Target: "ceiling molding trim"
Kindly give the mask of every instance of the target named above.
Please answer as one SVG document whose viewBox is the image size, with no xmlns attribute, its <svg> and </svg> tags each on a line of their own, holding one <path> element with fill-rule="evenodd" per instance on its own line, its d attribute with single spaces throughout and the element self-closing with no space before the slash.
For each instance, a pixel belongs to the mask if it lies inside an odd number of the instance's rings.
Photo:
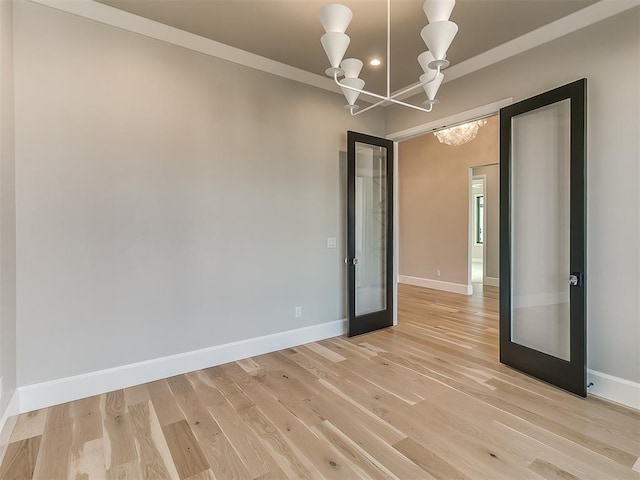
<svg viewBox="0 0 640 480">
<path fill-rule="evenodd" d="M 598 2 L 548 24 L 492 49 L 446 69 L 444 83 L 464 76 L 549 42 L 606 19 L 617 14 L 640 5 L 640 0 L 602 0 Z"/>
<path fill-rule="evenodd" d="M 38 4 L 121 29 L 231 62 L 336 93 L 341 93 L 339 88 L 332 79 L 316 74 L 270 59 L 197 35 L 151 20 L 90 0 L 29 0 L 33 3 Z"/>
<path fill-rule="evenodd" d="M 513 98 L 509 97 L 495 102 L 462 112 L 435 120 L 403 130 L 386 135 L 386 138 L 395 142 L 407 140 L 411 138 L 445 128 L 491 116 L 499 113 L 500 109 L 513 103 Z"/>
<path fill-rule="evenodd" d="M 207 55 L 322 89 L 335 93 L 341 94 L 340 89 L 331 78 L 316 74 L 197 35 L 90 0 L 29 0 L 31 2 L 181 47 Z M 617 14 L 640 5 L 640 0 L 601 0 L 594 4 L 454 66 L 446 69 L 444 83 L 459 78 L 600 21 Z M 417 95 L 411 92 L 397 98 L 404 99 Z M 362 95 L 363 101 L 376 101 L 371 97 Z"/>
</svg>

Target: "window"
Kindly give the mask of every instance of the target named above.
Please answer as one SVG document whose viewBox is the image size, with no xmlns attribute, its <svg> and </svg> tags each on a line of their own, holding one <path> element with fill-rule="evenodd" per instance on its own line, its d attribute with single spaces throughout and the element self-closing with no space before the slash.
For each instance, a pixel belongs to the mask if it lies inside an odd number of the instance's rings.
<svg viewBox="0 0 640 480">
<path fill-rule="evenodd" d="M 475 243 L 479 245 L 483 244 L 483 236 L 484 202 L 484 195 L 476 195 L 475 198 Z"/>
</svg>

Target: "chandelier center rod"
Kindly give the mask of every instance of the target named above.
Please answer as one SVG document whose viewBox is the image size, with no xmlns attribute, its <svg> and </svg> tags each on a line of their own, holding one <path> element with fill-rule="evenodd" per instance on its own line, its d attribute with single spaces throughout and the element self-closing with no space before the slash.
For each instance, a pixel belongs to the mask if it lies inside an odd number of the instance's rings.
<svg viewBox="0 0 640 480">
<path fill-rule="evenodd" d="M 386 61 L 387 65 L 387 70 L 386 74 L 387 78 L 386 80 L 387 84 L 387 97 L 390 97 L 391 92 L 390 79 L 391 59 L 390 61 L 391 56 L 390 52 L 391 36 L 391 21 L 390 23 L 391 9 L 390 5 L 392 0 L 387 0 L 387 56 Z"/>
</svg>

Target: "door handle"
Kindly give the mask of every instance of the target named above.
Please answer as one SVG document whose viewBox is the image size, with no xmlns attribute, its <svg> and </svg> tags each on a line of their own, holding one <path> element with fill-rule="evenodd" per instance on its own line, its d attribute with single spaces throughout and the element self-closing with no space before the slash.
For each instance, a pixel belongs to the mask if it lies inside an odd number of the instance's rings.
<svg viewBox="0 0 640 480">
<path fill-rule="evenodd" d="M 345 264 L 350 264 L 357 265 L 358 263 L 358 259 L 356 258 L 354 258 L 350 260 L 349 258 L 345 258 L 344 261 Z"/>
<path fill-rule="evenodd" d="M 572 286 L 582 287 L 582 273 L 578 272 L 575 272 L 569 275 L 569 285 Z"/>
</svg>

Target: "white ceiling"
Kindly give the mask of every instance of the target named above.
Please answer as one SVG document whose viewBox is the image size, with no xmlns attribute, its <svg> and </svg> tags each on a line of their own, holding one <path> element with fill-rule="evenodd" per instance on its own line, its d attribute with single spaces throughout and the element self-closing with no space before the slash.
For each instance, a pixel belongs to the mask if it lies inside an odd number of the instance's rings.
<svg viewBox="0 0 640 480">
<path fill-rule="evenodd" d="M 96 0 L 101 3 L 268 58 L 317 74 L 322 74 L 329 64 L 320 43 L 320 37 L 324 32 L 317 18 L 319 9 L 330 1 L 306 0 Z M 455 65 L 592 4 L 597 0 L 458 0 L 451 19 L 459 25 L 459 32 L 448 53 L 448 59 Z M 354 18 L 347 32 L 352 41 L 346 56 L 366 60 L 375 56 L 383 59 L 383 65 L 377 68 L 366 66 L 361 75 L 366 82 L 366 89 L 383 94 L 386 89 L 385 53 L 386 49 L 386 0 L 339 0 L 353 10 Z M 423 0 L 391 0 L 391 52 L 391 91 L 416 82 L 422 72 L 415 58 L 426 49 L 419 32 L 427 22 L 422 9 Z"/>
</svg>

